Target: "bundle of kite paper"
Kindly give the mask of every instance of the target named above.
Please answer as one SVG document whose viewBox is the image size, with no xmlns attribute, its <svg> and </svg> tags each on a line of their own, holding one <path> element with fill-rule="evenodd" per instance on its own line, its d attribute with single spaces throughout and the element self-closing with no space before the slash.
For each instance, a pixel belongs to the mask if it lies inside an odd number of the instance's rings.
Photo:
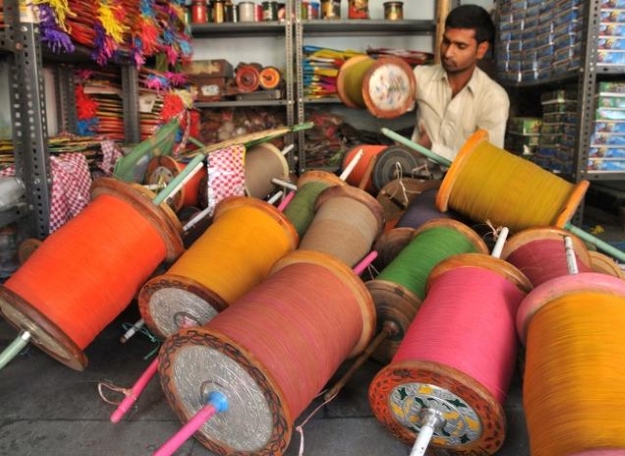
<svg viewBox="0 0 625 456">
<path fill-rule="evenodd" d="M 336 81 L 341 65 L 347 60 L 353 56 L 366 54 L 364 52 L 349 50 L 344 51 L 307 45 L 303 47 L 303 76 L 304 94 L 308 99 L 337 97 Z"/>
<path fill-rule="evenodd" d="M 382 57 L 389 56 L 402 58 L 407 63 L 412 66 L 427 64 L 433 63 L 434 57 L 434 53 L 412 50 L 386 48 L 368 48 L 366 52 L 369 56 L 376 59 Z"/>
</svg>

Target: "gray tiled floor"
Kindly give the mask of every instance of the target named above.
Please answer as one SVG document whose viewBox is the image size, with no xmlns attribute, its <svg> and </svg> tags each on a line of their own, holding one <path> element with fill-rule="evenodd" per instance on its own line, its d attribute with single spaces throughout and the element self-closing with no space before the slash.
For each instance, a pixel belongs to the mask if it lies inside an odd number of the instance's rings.
<svg viewBox="0 0 625 456">
<path fill-rule="evenodd" d="M 0 370 L 0 455 L 13 456 L 131 456 L 150 455 L 180 428 L 181 424 L 168 405 L 156 379 L 150 383 L 133 408 L 119 424 L 110 423 L 110 416 L 115 407 L 102 400 L 98 392 L 98 383 L 107 381 L 122 387 L 130 387 L 150 362 L 143 358 L 157 346 L 145 334 L 138 334 L 124 345 L 117 340 L 123 332 L 122 324 L 135 322 L 135 310 L 132 306 L 85 348 L 90 363 L 84 372 L 73 371 L 32 346 Z M 300 433 L 294 429 L 286 456 L 368 455 L 377 456 L 408 455 L 411 448 L 393 437 L 373 416 L 367 398 L 368 385 L 382 365 L 374 361 L 367 361 L 334 400 L 319 409 L 320 400 L 316 400 L 295 422 L 295 427 L 312 414 Z M 505 407 L 508 423 L 507 439 L 498 456 L 524 456 L 528 454 L 527 437 L 522 408 L 518 376 L 511 388 Z M 174 454 L 191 456 L 212 455 L 210 451 L 191 438 Z M 16 336 L 15 330 L 0 319 L 0 350 Z"/>
</svg>

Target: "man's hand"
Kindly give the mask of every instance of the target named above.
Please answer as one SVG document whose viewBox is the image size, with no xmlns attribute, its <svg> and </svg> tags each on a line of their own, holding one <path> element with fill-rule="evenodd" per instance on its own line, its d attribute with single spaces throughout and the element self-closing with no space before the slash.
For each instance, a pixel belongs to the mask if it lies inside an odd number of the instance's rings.
<svg viewBox="0 0 625 456">
<path fill-rule="evenodd" d="M 423 123 L 419 121 L 419 135 L 417 143 L 422 146 L 430 150 L 432 146 L 432 142 L 427 132 Z"/>
</svg>

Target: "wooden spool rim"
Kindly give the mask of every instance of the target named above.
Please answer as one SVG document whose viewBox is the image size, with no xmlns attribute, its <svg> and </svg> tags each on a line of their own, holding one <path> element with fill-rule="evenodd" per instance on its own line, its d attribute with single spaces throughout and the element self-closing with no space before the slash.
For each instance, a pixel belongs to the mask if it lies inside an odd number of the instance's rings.
<svg viewBox="0 0 625 456">
<path fill-rule="evenodd" d="M 488 254 L 489 250 L 485 242 L 475 231 L 465 224 L 456 220 L 440 218 L 441 219 L 432 219 L 427 221 L 418 227 L 415 231 L 413 237 L 415 237 L 428 230 L 438 227 L 444 227 L 456 230 L 468 239 L 473 245 L 479 253 Z"/>
<path fill-rule="evenodd" d="M 290 177 L 290 171 L 288 163 L 286 159 L 280 150 L 276 146 L 271 143 L 266 142 L 257 145 L 249 149 L 244 156 L 244 161 L 247 154 L 255 150 L 265 150 L 274 155 L 279 160 L 281 167 L 281 171 L 282 171 L 280 176 L 272 176 L 288 181 Z M 249 190 L 246 183 L 246 193 L 249 194 Z"/>
<path fill-rule="evenodd" d="M 416 87 L 416 82 L 412 68 L 402 58 L 386 56 L 378 58 L 368 69 L 365 74 L 363 83 L 363 87 L 369 87 L 370 79 L 379 68 L 388 65 L 398 66 L 407 75 L 409 82 L 409 95 L 404 98 L 403 104 L 395 109 L 389 110 L 379 110 L 371 98 L 369 90 L 363 90 L 363 97 L 366 105 L 370 113 L 379 118 L 385 118 L 389 119 L 396 118 L 402 115 L 411 108 L 414 102 Z"/>
<path fill-rule="evenodd" d="M 416 294 L 402 285 L 386 280 L 374 279 L 364 283 L 372 296 L 376 309 L 378 327 L 378 331 L 387 320 L 397 325 L 399 332 L 393 339 L 401 340 L 404 336 L 422 301 Z M 410 316 L 405 312 L 402 316 L 407 324 L 402 324 L 402 322 L 388 317 L 384 312 L 380 301 L 375 299 L 378 294 L 384 297 L 387 303 L 391 303 L 385 307 L 397 309 L 407 309 L 414 310 Z"/>
<path fill-rule="evenodd" d="M 346 182 L 338 177 L 337 175 L 327 172 L 319 170 L 311 170 L 305 172 L 297 181 L 298 188 L 302 187 L 306 184 L 310 182 L 317 182 L 326 183 L 331 186 L 336 185 L 346 185 Z"/>
<path fill-rule="evenodd" d="M 603 272 L 605 273 L 621 279 L 625 279 L 625 275 L 615 260 L 608 256 L 600 252 L 596 251 L 589 251 L 590 262 L 591 268 L 596 272 Z"/>
<path fill-rule="evenodd" d="M 565 255 L 564 244 L 564 237 L 568 236 L 571 238 L 574 251 L 577 255 L 582 263 L 590 268 L 591 264 L 591 259 L 585 243 L 578 237 L 565 230 L 555 227 L 534 227 L 519 231 L 507 240 L 501 253 L 501 258 L 506 260 L 515 252 L 520 248 L 534 241 L 547 240 L 562 241 L 562 254 Z"/>
<path fill-rule="evenodd" d="M 43 241 L 39 239 L 35 238 L 28 238 L 21 242 L 18 248 L 18 256 L 20 264 L 24 264 L 27 260 L 42 243 Z"/>
<path fill-rule="evenodd" d="M 196 328 L 183 329 L 166 340 L 159 354 L 159 375 L 161 379 L 172 378 L 175 365 L 174 354 L 174 349 L 186 348 L 191 345 L 188 341 L 201 340 L 211 343 L 202 346 L 217 351 L 230 358 L 251 376 L 256 385 L 262 392 L 271 413 L 273 425 L 278 425 L 272 428 L 271 436 L 263 448 L 256 450 L 253 454 L 264 455 L 283 454 L 270 452 L 271 448 L 285 450 L 290 441 L 293 427 L 293 420 L 283 391 L 271 372 L 259 362 L 255 355 L 237 341 L 207 325 Z M 215 454 L 241 455 L 253 453 L 239 450 L 205 435 L 200 428 L 193 436 Z M 175 396 L 172 388 L 168 388 L 172 382 L 165 384 L 161 381 L 163 389 L 170 405 L 182 421 L 187 422 L 193 417 L 189 415 L 180 406 L 179 397 Z M 165 355 L 170 356 L 169 362 L 162 362 Z M 199 388 L 196 394 L 200 394 L 200 385 L 195 385 Z M 183 395 L 180 399 L 185 399 L 189 394 Z M 194 379 L 187 379 L 189 384 Z"/>
<path fill-rule="evenodd" d="M 219 294 L 193 279 L 175 274 L 166 273 L 161 275 L 154 277 L 145 283 L 140 290 L 137 297 L 138 307 L 141 315 L 149 329 L 156 334 L 159 338 L 164 339 L 172 334 L 164 329 L 154 318 L 155 314 L 151 304 L 151 300 L 155 293 L 164 289 L 177 289 L 189 292 L 213 308 L 218 314 L 229 306 L 228 302 Z"/>
<path fill-rule="evenodd" d="M 625 295 L 625 281 L 607 274 L 592 272 L 569 275 L 558 277 L 541 284 L 532 290 L 523 300 L 517 314 L 516 323 L 517 331 L 522 343 L 525 343 L 528 327 L 531 322 L 531 320 L 538 311 L 551 302 L 561 297 L 572 294 L 583 292 L 597 292 L 609 295 L 621 296 Z"/>
<path fill-rule="evenodd" d="M 153 175 L 157 169 L 164 168 L 170 171 L 173 179 L 179 174 L 183 168 L 174 158 L 166 155 L 160 155 L 152 157 L 148 164 L 146 170 L 146 184 L 157 184 L 156 180 Z M 172 197 L 172 205 L 175 212 L 179 211 L 181 209 L 186 191 L 184 186 Z M 167 184 L 172 181 L 166 181 L 165 183 Z"/>
<path fill-rule="evenodd" d="M 376 397 L 390 398 L 391 391 L 402 384 L 413 383 L 419 383 L 435 385 L 461 398 L 470 405 L 472 409 L 480 413 L 480 418 L 484 420 L 481 424 L 482 433 L 478 439 L 469 442 L 465 445 L 453 447 L 444 447 L 462 454 L 494 454 L 502 445 L 505 437 L 506 417 L 503 407 L 496 399 L 482 384 L 466 374 L 452 367 L 428 360 L 405 360 L 385 366 L 375 377 L 369 388 L 369 399 L 375 414 L 379 421 L 390 428 L 392 434 L 408 445 L 413 445 L 416 438 L 415 433 L 405 427 L 395 417 L 388 400 L 377 401 Z M 377 405 L 383 406 L 382 410 Z"/>
<path fill-rule="evenodd" d="M 260 72 L 259 68 L 253 65 L 245 65 L 237 68 L 235 76 L 235 82 L 236 86 L 241 92 L 248 93 L 256 91 L 260 85 Z"/>
<path fill-rule="evenodd" d="M 411 227 L 395 227 L 381 234 L 375 241 L 373 249 L 380 253 L 385 252 L 390 249 L 394 249 L 396 246 L 400 245 L 402 249 L 409 244 L 410 241 L 414 236 L 415 229 Z"/>
<path fill-rule="evenodd" d="M 354 108 L 359 108 L 363 107 L 359 105 L 354 101 L 350 99 L 345 88 L 346 86 L 345 76 L 346 72 L 354 66 L 366 60 L 371 60 L 373 64 L 373 59 L 366 55 L 359 55 L 350 58 L 342 64 L 338 73 L 336 82 L 337 94 L 339 98 L 347 107 Z"/>
<path fill-rule="evenodd" d="M 373 300 L 367 288 L 361 279 L 345 264 L 331 255 L 318 251 L 297 249 L 291 252 L 283 257 L 274 264 L 268 276 L 270 276 L 288 265 L 299 263 L 307 263 L 322 267 L 339 277 L 342 281 L 350 290 L 355 297 L 361 311 L 363 329 L 360 339 L 354 347 L 348 357 L 354 357 L 361 353 L 366 348 L 373 336 L 376 324 L 376 312 Z"/>
<path fill-rule="evenodd" d="M 489 136 L 486 130 L 480 129 L 471 135 L 463 145 L 451 164 L 442 182 L 436 197 L 436 206 L 439 211 L 447 213 L 449 201 L 454 185 L 473 152 L 485 141 L 489 141 Z M 555 219 L 550 223 L 559 228 L 563 228 L 574 215 L 582 200 L 589 186 L 589 181 L 583 180 L 573 186 L 566 202 Z"/>
<path fill-rule="evenodd" d="M 94 181 L 91 190 L 91 196 L 92 200 L 103 194 L 105 194 L 117 197 L 131 204 L 145 219 L 151 223 L 154 229 L 158 231 L 164 242 L 166 247 L 166 260 L 173 261 L 184 251 L 183 241 L 181 236 L 182 228 L 181 224 L 177 217 L 169 205 L 164 202 L 157 206 L 151 201 L 155 194 L 139 185 L 129 185 L 114 178 L 103 177 Z"/>
<path fill-rule="evenodd" d="M 290 250 L 295 249 L 299 242 L 299 235 L 293 225 L 283 212 L 279 211 L 276 207 L 260 199 L 244 196 L 230 196 L 225 198 L 216 206 L 213 218 L 214 222 L 218 220 L 225 213 L 230 210 L 245 206 L 249 206 L 263 211 L 277 222 L 289 237 L 290 243 Z"/>
<path fill-rule="evenodd" d="M 371 195 L 368 192 L 352 186 L 347 185 L 343 186 L 336 186 L 330 187 L 322 191 L 318 196 L 315 202 L 314 209 L 315 213 L 319 208 L 329 200 L 336 197 L 347 197 L 359 202 L 367 207 L 371 212 L 376 220 L 376 225 L 377 223 L 375 238 L 376 238 L 382 233 L 384 226 L 384 211 L 380 203 Z"/>
<path fill-rule="evenodd" d="M 496 273 L 512 283 L 522 292 L 526 294 L 532 290 L 533 286 L 529 280 L 518 268 L 504 260 L 482 253 L 464 253 L 455 255 L 444 260 L 437 264 L 432 270 L 427 280 L 426 289 L 429 289 L 435 280 L 449 270 L 465 267 L 477 267 L 491 271 Z"/>
<path fill-rule="evenodd" d="M 47 317 L 20 296 L 4 286 L 0 286 L 0 314 L 19 331 L 27 331 L 31 337 L 30 342 L 58 361 L 75 370 L 82 371 L 87 367 L 88 361 L 84 352 L 69 336 Z"/>
<path fill-rule="evenodd" d="M 269 66 L 262 69 L 259 74 L 260 87 L 266 90 L 276 89 L 280 84 L 282 80 L 281 74 L 277 67 Z"/>
</svg>

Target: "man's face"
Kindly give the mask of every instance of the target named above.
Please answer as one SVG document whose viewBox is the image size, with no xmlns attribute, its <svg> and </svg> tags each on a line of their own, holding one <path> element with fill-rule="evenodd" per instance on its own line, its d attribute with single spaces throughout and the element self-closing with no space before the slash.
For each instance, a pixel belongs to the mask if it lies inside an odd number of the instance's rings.
<svg viewBox="0 0 625 456">
<path fill-rule="evenodd" d="M 488 49 L 488 43 L 485 42 L 478 44 L 475 38 L 475 31 L 470 29 L 446 28 L 444 33 L 441 45 L 441 63 L 444 69 L 449 73 L 459 73 L 471 69 L 476 66 L 477 61 L 483 57 Z"/>
</svg>

